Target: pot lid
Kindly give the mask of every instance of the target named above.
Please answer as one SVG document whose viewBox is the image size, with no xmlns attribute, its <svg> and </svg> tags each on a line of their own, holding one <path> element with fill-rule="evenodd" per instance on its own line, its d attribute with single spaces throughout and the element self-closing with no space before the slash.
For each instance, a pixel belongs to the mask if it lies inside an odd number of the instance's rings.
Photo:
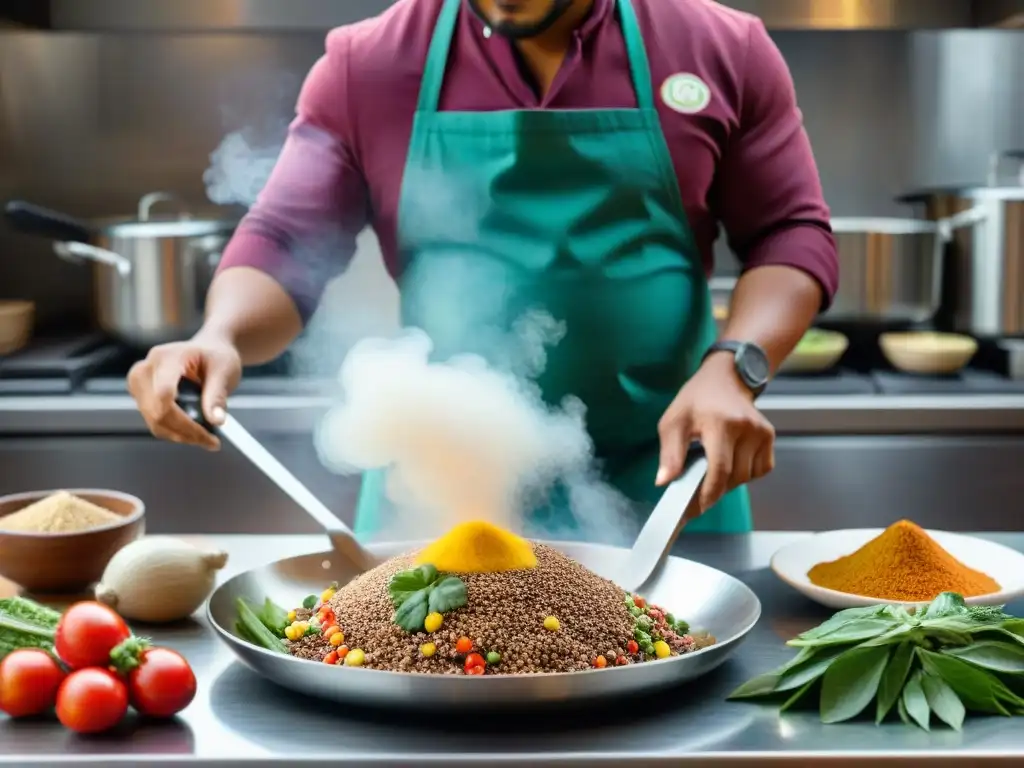
<svg viewBox="0 0 1024 768">
<path fill-rule="evenodd" d="M 108 222 L 97 222 L 97 227 L 106 235 L 112 237 L 143 238 L 186 238 L 217 234 L 230 234 L 237 226 L 238 222 L 229 220 L 214 220 L 170 218 L 166 219 L 150 219 L 145 221 L 131 220 L 112 220 Z"/>
<path fill-rule="evenodd" d="M 983 184 L 966 184 L 957 186 L 941 187 L 931 187 L 913 191 L 896 198 L 897 202 L 912 203 L 924 202 L 935 196 L 953 196 L 968 199 L 989 200 L 1024 201 L 1024 186 L 987 186 Z"/>
</svg>

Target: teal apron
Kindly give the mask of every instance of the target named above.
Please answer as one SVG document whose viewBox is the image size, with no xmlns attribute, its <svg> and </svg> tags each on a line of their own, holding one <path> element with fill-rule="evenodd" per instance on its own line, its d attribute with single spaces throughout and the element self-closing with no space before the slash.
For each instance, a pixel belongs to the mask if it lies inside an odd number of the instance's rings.
<svg viewBox="0 0 1024 768">
<path fill-rule="evenodd" d="M 659 454 L 657 422 L 682 385 L 693 375 L 716 334 L 706 276 L 681 200 L 677 179 L 654 104 L 650 67 L 631 0 L 618 0 L 617 6 L 639 109 L 438 112 L 438 104 L 450 47 L 462 0 L 446 0 L 436 25 L 425 66 L 399 203 L 398 238 L 404 269 L 401 280 L 402 326 L 422 328 L 433 340 L 437 360 L 468 352 L 492 358 L 502 334 L 530 310 L 542 310 L 564 325 L 564 338 L 547 352 L 547 364 L 536 380 L 546 401 L 557 405 L 569 394 L 585 403 L 587 424 L 604 477 L 646 515 L 662 493 L 654 484 Z M 702 517 L 688 524 L 687 531 L 746 532 L 752 527 L 747 489 L 734 489 Z M 356 532 L 364 539 L 387 527 L 393 511 L 385 501 L 384 469 L 365 473 L 357 509 Z M 575 525 L 564 494 L 555 490 L 549 503 L 527 516 L 528 534 L 571 531 Z"/>
</svg>

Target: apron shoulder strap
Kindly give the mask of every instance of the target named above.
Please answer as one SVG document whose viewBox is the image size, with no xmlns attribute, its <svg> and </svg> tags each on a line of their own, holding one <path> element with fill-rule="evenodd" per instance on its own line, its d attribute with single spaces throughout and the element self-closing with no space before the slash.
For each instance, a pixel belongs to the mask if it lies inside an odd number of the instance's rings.
<svg viewBox="0 0 1024 768">
<path fill-rule="evenodd" d="M 462 0 L 445 0 L 434 29 L 425 64 L 417 105 L 417 112 L 436 112 L 448 59 Z M 644 42 L 631 0 L 616 0 L 624 40 L 633 83 L 640 109 L 653 109 L 654 104 L 651 72 Z"/>
<path fill-rule="evenodd" d="M 436 112 L 438 105 L 452 39 L 454 35 L 461 0 L 445 0 L 435 26 L 426 60 L 417 105 L 417 112 Z"/>
</svg>

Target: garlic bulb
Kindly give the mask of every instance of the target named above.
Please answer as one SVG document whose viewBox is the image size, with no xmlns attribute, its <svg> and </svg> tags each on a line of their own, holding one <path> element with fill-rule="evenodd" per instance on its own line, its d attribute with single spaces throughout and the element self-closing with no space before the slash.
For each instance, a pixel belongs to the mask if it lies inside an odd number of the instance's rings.
<svg viewBox="0 0 1024 768">
<path fill-rule="evenodd" d="M 203 551 L 182 540 L 167 536 L 146 536 L 127 545 L 116 553 L 107 565 L 100 583 L 95 588 L 96 599 L 108 605 L 125 618 L 150 623 L 165 623 L 187 618 L 200 607 L 215 587 L 217 571 L 225 566 L 228 556 L 222 551 Z"/>
</svg>

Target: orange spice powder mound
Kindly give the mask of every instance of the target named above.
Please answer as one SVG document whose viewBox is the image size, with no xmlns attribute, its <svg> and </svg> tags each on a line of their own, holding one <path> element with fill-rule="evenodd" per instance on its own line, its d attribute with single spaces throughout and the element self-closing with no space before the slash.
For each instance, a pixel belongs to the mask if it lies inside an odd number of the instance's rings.
<svg viewBox="0 0 1024 768">
<path fill-rule="evenodd" d="M 901 520 L 851 554 L 830 562 L 819 563 L 810 569 L 808 576 L 811 582 L 818 586 L 850 594 L 886 600 L 913 602 L 930 601 L 944 591 L 956 592 L 966 598 L 1000 591 L 1000 585 L 987 575 L 964 565 L 945 550 L 919 526 L 907 520 Z"/>
</svg>

